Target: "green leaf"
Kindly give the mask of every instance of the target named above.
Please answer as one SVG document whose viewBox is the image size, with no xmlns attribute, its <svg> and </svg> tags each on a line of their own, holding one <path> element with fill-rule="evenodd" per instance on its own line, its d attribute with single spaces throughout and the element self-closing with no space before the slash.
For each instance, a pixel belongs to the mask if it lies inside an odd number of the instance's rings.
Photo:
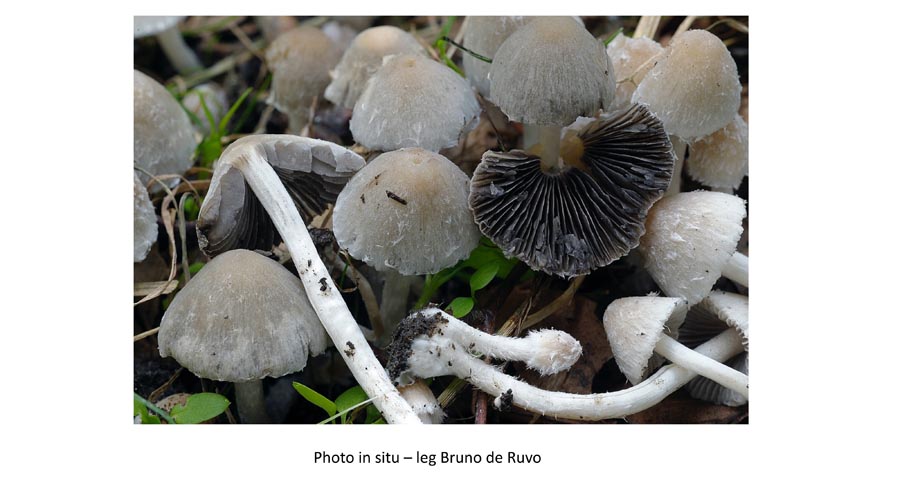
<svg viewBox="0 0 900 479">
<path fill-rule="evenodd" d="M 475 304 L 473 298 L 469 297 L 458 297 L 449 304 L 447 309 L 451 312 L 450 313 L 458 318 L 460 318 L 468 314 L 473 308 Z"/>
<path fill-rule="evenodd" d="M 496 261 L 487 264 L 474 272 L 469 281 L 471 289 L 473 295 L 477 291 L 482 289 L 488 285 L 498 273 L 500 265 L 500 263 Z"/>
<path fill-rule="evenodd" d="M 293 382 L 293 386 L 298 393 L 308 401 L 324 410 L 329 416 L 334 416 L 337 411 L 335 403 L 308 387 L 298 382 Z"/>
<path fill-rule="evenodd" d="M 198 393 L 190 396 L 184 406 L 177 405 L 172 408 L 171 415 L 177 424 L 198 424 L 213 418 L 223 413 L 231 403 L 224 396 L 213 393 Z"/>
<path fill-rule="evenodd" d="M 384 420 L 380 412 L 374 404 L 369 404 L 366 408 L 366 415 L 365 424 L 373 424 L 377 423 L 384 424 Z"/>
<path fill-rule="evenodd" d="M 334 403 L 338 411 L 350 411 L 356 408 L 356 406 L 368 400 L 368 397 L 360 386 L 356 386 L 345 391 L 335 399 Z M 345 424 L 347 423 L 347 414 L 345 413 L 341 415 L 341 422 Z"/>
<path fill-rule="evenodd" d="M 223 117 L 218 126 L 219 133 L 223 136 L 227 134 L 227 126 L 236 112 L 239 107 L 243 103 L 253 90 L 253 88 L 247 88 L 242 94 L 235 102 L 229 110 Z"/>
<path fill-rule="evenodd" d="M 609 46 L 609 45 L 618 35 L 622 33 L 624 29 L 620 27 L 603 41 L 604 45 L 605 46 Z"/>
<path fill-rule="evenodd" d="M 174 420 L 167 413 L 136 393 L 133 393 L 134 399 L 134 409 L 137 414 L 141 414 L 142 420 L 142 424 L 161 424 L 160 417 L 170 423 L 174 423 Z M 155 412 L 159 417 L 150 414 L 149 411 Z"/>
</svg>

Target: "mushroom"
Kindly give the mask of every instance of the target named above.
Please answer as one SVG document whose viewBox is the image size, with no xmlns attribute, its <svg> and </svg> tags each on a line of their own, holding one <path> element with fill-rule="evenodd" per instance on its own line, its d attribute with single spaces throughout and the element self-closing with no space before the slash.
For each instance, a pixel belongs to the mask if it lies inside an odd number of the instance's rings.
<svg viewBox="0 0 900 479">
<path fill-rule="evenodd" d="M 724 364 L 747 375 L 749 368 L 749 300 L 747 296 L 721 291 L 713 291 L 694 308 L 689 311 L 684 323 L 679 330 L 679 340 L 688 347 L 701 343 L 711 337 L 729 328 L 734 328 L 743 338 L 744 352 L 728 360 Z M 747 404 L 747 398 L 704 377 L 698 377 L 689 382 L 686 388 L 694 398 L 733 407 Z"/>
<path fill-rule="evenodd" d="M 350 128 L 355 141 L 369 149 L 387 151 L 410 147 L 418 147 L 433 151 L 456 146 L 460 138 L 477 125 L 481 108 L 472 90 L 465 80 L 446 66 L 419 54 L 401 54 L 385 57 L 383 66 L 371 77 L 353 109 Z"/>
<path fill-rule="evenodd" d="M 156 241 L 158 234 L 158 230 L 155 211 L 149 197 L 147 189 L 143 186 L 135 171 L 134 176 L 134 219 L 134 236 L 133 240 L 134 244 L 134 264 L 143 261 L 147 256 L 152 246 Z"/>
<path fill-rule="evenodd" d="M 748 125 L 739 114 L 735 114 L 733 121 L 721 129 L 690 144 L 690 155 L 687 159 L 686 164 L 687 171 L 690 176 L 704 185 L 729 194 L 739 187 L 743 177 L 747 175 L 748 171 L 749 148 Z"/>
<path fill-rule="evenodd" d="M 647 73 L 655 64 L 654 60 L 662 55 L 664 51 L 663 47 L 650 38 L 644 37 L 632 38 L 620 33 L 606 46 L 613 69 L 616 73 L 616 88 L 615 99 L 609 109 L 613 111 L 630 106 L 632 102 L 632 95 Z"/>
<path fill-rule="evenodd" d="M 582 420 L 597 420 L 622 417 L 642 411 L 658 403 L 692 379 L 696 374 L 677 365 L 666 365 L 642 383 L 625 390 L 607 393 L 582 395 L 542 390 L 507 375 L 468 352 L 465 347 L 446 335 L 439 334 L 445 329 L 439 323 L 440 315 L 425 315 L 424 319 L 431 322 L 424 325 L 422 316 L 414 313 L 402 322 L 389 349 L 390 360 L 388 366 L 392 379 L 401 385 L 414 379 L 450 375 L 462 378 L 483 391 L 496 397 L 494 403 L 497 407 L 512 404 L 532 412 L 555 417 Z M 700 346 L 695 351 L 716 361 L 723 361 L 739 353 L 742 349 L 740 335 L 735 330 L 728 330 Z"/>
<path fill-rule="evenodd" d="M 410 385 L 399 387 L 398 389 L 402 397 L 409 403 L 420 419 L 425 424 L 442 424 L 445 414 L 434 394 L 426 383 L 421 380 L 417 380 Z"/>
<path fill-rule="evenodd" d="M 744 201 L 738 197 L 718 192 L 696 191 L 666 197 L 656 203 L 648 214 L 646 222 L 646 233 L 641 240 L 639 248 L 644 258 L 646 269 L 667 296 L 685 298 L 691 307 L 706 297 L 719 277 L 723 276 L 745 286 L 749 286 L 748 257 L 735 251 L 743 229 L 742 220 L 746 215 Z"/>
<path fill-rule="evenodd" d="M 304 188 L 296 189 L 290 183 L 283 184 L 278 172 L 285 165 L 307 165 L 314 172 L 321 172 L 331 165 L 331 176 L 336 172 L 349 174 L 361 165 L 363 159 L 336 145 L 304 138 L 281 135 L 251 135 L 235 142 L 225 150 L 216 165 L 207 198 L 200 210 L 201 217 L 218 216 L 219 221 L 229 221 L 238 226 L 248 224 L 243 221 L 237 221 L 243 202 L 223 203 L 222 196 L 215 201 L 216 189 L 223 188 L 223 183 L 234 185 L 246 181 L 259 203 L 259 211 L 264 210 L 286 245 L 299 274 L 307 296 L 322 324 L 356 380 L 389 423 L 417 423 L 421 422 L 393 385 L 375 356 L 321 260 L 295 203 L 296 195 L 303 193 Z M 198 231 L 204 227 L 198 219 Z"/>
<path fill-rule="evenodd" d="M 658 119 L 643 106 L 635 105 L 628 109 L 602 115 L 600 119 L 585 126 L 577 136 L 568 137 L 563 149 L 563 166 L 552 171 L 543 170 L 543 160 L 518 149 L 508 153 L 486 152 L 473 175 L 469 203 L 480 230 L 502 249 L 505 255 L 518 258 L 534 269 L 565 277 L 584 275 L 619 258 L 638 245 L 639 239 L 644 232 L 644 220 L 651 205 L 662 196 L 671 178 L 674 158 L 668 138 Z"/>
<path fill-rule="evenodd" d="M 498 49 L 509 36 L 528 21 L 530 17 L 516 16 L 468 16 L 466 30 L 463 36 L 463 43 L 466 48 L 485 57 L 492 58 Z M 462 61 L 467 80 L 485 98 L 490 98 L 490 80 L 488 76 L 491 64 L 476 58 L 471 55 L 463 55 Z"/>
<path fill-rule="evenodd" d="M 632 384 L 638 384 L 647 377 L 651 358 L 655 352 L 673 363 L 711 379 L 746 397 L 748 393 L 748 376 L 692 350 L 677 341 L 678 329 L 683 322 L 687 311 L 687 303 L 684 299 L 647 296 L 615 299 L 607 308 L 603 317 L 603 324 L 614 356 L 620 370 Z"/>
<path fill-rule="evenodd" d="M 411 34 L 392 26 L 380 26 L 367 29 L 355 37 L 331 75 L 333 79 L 326 89 L 324 95 L 332 103 L 352 109 L 363 92 L 367 82 L 377 70 L 381 68 L 385 56 L 408 53 L 425 55 L 426 51 Z"/>
<path fill-rule="evenodd" d="M 328 205 L 334 203 L 339 193 L 351 176 L 365 164 L 363 159 L 351 151 L 326 141 L 288 135 L 252 135 L 234 142 L 223 154 L 223 158 L 229 155 L 230 151 L 245 148 L 261 148 L 280 181 L 285 185 L 295 207 L 305 222 L 324 212 Z M 201 249 L 211 257 L 231 249 L 240 248 L 267 250 L 279 242 L 278 232 L 260 200 L 248 186 L 247 181 L 238 169 L 230 169 L 226 174 L 214 177 L 200 212 L 197 224 L 198 241 Z"/>
<path fill-rule="evenodd" d="M 321 30 L 308 26 L 300 26 L 278 36 L 270 45 L 266 51 L 266 63 L 272 71 L 272 91 L 269 102 L 289 117 L 289 132 L 300 133 L 309 122 L 309 110 L 315 98 L 322 95 L 330 80 L 329 71 L 340 61 L 341 51 Z"/>
<path fill-rule="evenodd" d="M 219 123 L 226 113 L 228 109 L 228 104 L 225 90 L 217 84 L 213 83 L 204 83 L 193 88 L 186 93 L 182 99 L 182 106 L 195 115 L 201 124 L 195 126 L 198 132 L 204 135 L 208 135 L 212 129 L 217 129 Z M 210 124 L 203 107 L 204 103 L 212 118 L 213 124 Z M 201 104 L 201 95 L 203 100 Z"/>
<path fill-rule="evenodd" d="M 598 109 L 607 107 L 612 103 L 615 92 L 615 78 L 605 47 L 571 17 L 541 17 L 534 19 L 511 34 L 494 55 L 489 74 L 491 99 L 511 120 L 525 124 L 526 132 L 525 149 L 539 142 L 542 169 L 550 171 L 560 167 L 558 158 L 561 127 L 571 123 L 579 116 L 593 116 Z"/>
<path fill-rule="evenodd" d="M 177 25 L 185 17 L 181 16 L 134 16 L 134 39 L 155 35 L 157 40 L 165 55 L 180 74 L 185 75 L 202 69 L 202 65 L 196 55 L 187 45 L 182 37 Z"/>
<path fill-rule="evenodd" d="M 309 355 L 315 356 L 326 349 L 326 335 L 303 291 L 299 280 L 279 264 L 256 253 L 245 250 L 232 250 L 214 258 L 177 294 L 163 316 L 158 337 L 160 356 L 171 356 L 199 377 L 235 383 L 235 394 L 241 419 L 248 423 L 268 422 L 262 388 L 262 378 L 279 377 L 305 368 Z"/>
<path fill-rule="evenodd" d="M 180 175 L 193 165 L 193 154 L 196 147 L 193 128 L 189 119 L 182 107 L 162 85 L 141 72 L 134 69 L 134 164 L 153 175 L 173 174 Z M 138 175 L 143 183 L 151 179 L 139 171 Z M 150 188 L 153 192 L 161 190 L 160 184 Z M 177 184 L 177 179 L 166 182 L 170 186 Z"/>
</svg>

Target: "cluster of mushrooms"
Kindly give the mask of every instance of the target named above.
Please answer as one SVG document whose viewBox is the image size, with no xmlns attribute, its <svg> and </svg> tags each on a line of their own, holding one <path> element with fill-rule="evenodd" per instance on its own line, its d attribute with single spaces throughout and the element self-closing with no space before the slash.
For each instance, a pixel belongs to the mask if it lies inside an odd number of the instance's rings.
<svg viewBox="0 0 900 479">
<path fill-rule="evenodd" d="M 730 406 L 746 404 L 748 396 L 748 257 L 737 251 L 747 213 L 745 201 L 733 194 L 747 174 L 748 126 L 739 112 L 742 89 L 734 59 L 719 37 L 705 30 L 682 29 L 660 46 L 651 21 L 641 21 L 637 31 L 595 38 L 578 17 L 465 17 L 460 30 L 462 75 L 445 64 L 416 33 L 361 17 L 309 25 L 288 17 L 257 17 L 271 78 L 268 103 L 288 119 L 286 134 L 246 134 L 229 144 L 216 163 L 196 222 L 197 244 L 210 261 L 171 299 L 158 329 L 159 355 L 172 358 L 199 377 L 233 383 L 241 422 L 269 422 L 261 380 L 303 370 L 310 358 L 332 347 L 388 423 L 440 423 L 444 415 L 425 379 L 454 375 L 493 397 L 497 409 L 513 407 L 554 418 L 590 421 L 626 417 L 652 407 L 685 385 L 694 397 Z M 435 304 L 410 312 L 415 279 L 450 268 L 467 258 L 484 237 L 538 274 L 570 280 L 608 266 L 633 252 L 658 287 L 658 294 L 614 299 L 601 316 L 617 365 L 632 386 L 615 392 L 583 394 L 544 390 L 503 372 L 500 362 L 518 362 L 544 376 L 570 369 L 586 351 L 570 333 L 556 329 L 527 330 L 520 338 L 483 333 Z M 228 108 L 224 95 L 212 82 L 180 104 L 159 82 L 134 70 L 134 262 L 142 262 L 157 239 L 157 208 L 150 199 L 183 184 L 205 125 L 192 124 L 184 110 L 197 112 L 199 94 L 217 119 Z M 470 177 L 447 155 L 487 118 L 486 109 L 498 110 L 523 132 L 516 148 L 485 151 Z M 204 67 L 179 37 L 176 20 L 155 17 L 135 19 L 135 35 L 156 35 L 175 69 L 184 76 Z M 348 271 L 359 289 L 379 286 L 378 326 L 360 327 L 335 280 Z M 346 145 L 310 137 L 323 104 L 346 110 L 354 144 Z M 341 254 L 316 246 L 309 224 L 331 230 Z M 681 191 L 682 170 L 703 189 Z M 387 344 L 385 365 L 372 349 Z M 714 289 L 729 280 L 731 292 Z"/>
</svg>

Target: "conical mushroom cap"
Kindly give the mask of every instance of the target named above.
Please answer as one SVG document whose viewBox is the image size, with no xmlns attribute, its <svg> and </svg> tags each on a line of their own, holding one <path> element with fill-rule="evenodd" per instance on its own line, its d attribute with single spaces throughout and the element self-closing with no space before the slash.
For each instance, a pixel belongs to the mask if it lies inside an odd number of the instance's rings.
<svg viewBox="0 0 900 479">
<path fill-rule="evenodd" d="M 704 30 L 690 30 L 675 36 L 667 48 L 664 55 L 647 74 L 634 93 L 633 102 L 646 104 L 663 122 L 668 133 L 688 141 L 708 135 L 722 128 L 732 120 L 739 109 L 741 88 L 736 65 L 725 45 L 714 35 Z"/>
<path fill-rule="evenodd" d="M 652 296 L 621 298 L 613 301 L 607 308 L 603 318 L 603 324 L 613 353 L 620 370 L 633 385 L 640 383 L 646 377 L 650 360 L 654 353 L 654 348 L 663 334 L 668 335 L 674 339 L 678 339 L 678 329 L 683 321 L 687 312 L 687 304 L 683 299 Z"/>
<path fill-rule="evenodd" d="M 688 174 L 693 178 L 708 187 L 737 189 L 748 172 L 749 148 L 749 129 L 747 124 L 740 115 L 736 114 L 733 121 L 721 129 L 690 144 L 690 153 L 685 164 Z"/>
<path fill-rule="evenodd" d="M 531 19 L 530 17 L 516 16 L 468 16 L 466 30 L 463 37 L 463 43 L 466 48 L 488 58 L 493 58 L 495 54 L 504 41 L 515 31 Z M 464 54 L 462 58 L 463 68 L 466 74 L 466 78 L 484 98 L 490 98 L 490 81 L 488 77 L 490 70 L 491 64 L 476 58 L 468 54 Z"/>
<path fill-rule="evenodd" d="M 661 57 L 664 49 L 658 42 L 646 37 L 632 38 L 620 33 L 610 43 L 606 48 L 615 73 L 617 82 L 615 100 L 608 110 L 613 111 L 630 106 L 632 102 L 632 96 L 637 87 L 655 63 L 652 59 Z"/>
<path fill-rule="evenodd" d="M 329 72 L 340 60 L 342 51 L 321 30 L 308 26 L 300 26 L 278 36 L 266 50 L 266 61 L 273 73 L 272 80 L 272 95 L 269 101 L 280 111 L 290 114 L 299 114 L 311 106 L 314 98 L 322 95 L 331 80 Z"/>
<path fill-rule="evenodd" d="M 645 261 L 645 266 L 658 285 L 668 296 L 685 298 L 691 306 L 705 298 L 720 276 L 725 265 L 734 253 L 742 232 L 742 220 L 746 215 L 744 201 L 738 197 L 718 192 L 696 191 L 676 194 L 659 200 L 648 213 L 646 224 L 646 233 L 641 240 L 640 249 Z"/>
<path fill-rule="evenodd" d="M 367 29 L 355 37 L 331 75 L 333 79 L 325 91 L 325 98 L 334 103 L 352 109 L 363 92 L 367 81 L 382 66 L 384 57 L 391 55 L 408 53 L 426 55 L 426 51 L 412 35 L 398 28 L 384 25 Z"/>
<path fill-rule="evenodd" d="M 149 252 L 151 247 L 156 241 L 158 234 L 155 211 L 148 194 L 147 190 L 134 172 L 134 236 L 133 240 L 134 244 L 134 262 L 136 263 L 144 260 Z"/>
<path fill-rule="evenodd" d="M 210 257 L 235 248 L 268 250 L 280 239 L 269 216 L 237 168 L 233 168 L 230 162 L 221 160 L 232 156 L 246 154 L 247 149 L 256 149 L 270 164 L 290 195 L 302 218 L 306 221 L 323 212 L 329 203 L 334 203 L 338 194 L 352 175 L 366 164 L 360 156 L 347 149 L 326 141 L 290 135 L 251 135 L 236 141 L 224 151 L 219 161 L 197 221 L 197 231 L 200 248 Z"/>
<path fill-rule="evenodd" d="M 615 76 L 603 43 L 596 40 L 587 30 L 571 17 L 543 17 L 534 19 L 515 31 L 498 49 L 490 68 L 490 98 L 511 120 L 530 124 L 563 126 L 571 123 L 579 116 L 594 116 L 598 109 L 607 107 L 612 103 L 615 93 Z"/>
<path fill-rule="evenodd" d="M 383 66 L 371 77 L 353 110 L 350 126 L 354 139 L 367 148 L 380 151 L 390 151 L 402 148 L 417 147 L 435 151 L 457 145 L 460 138 L 477 124 L 481 108 L 469 84 L 451 69 L 424 56 L 412 54 L 402 54 L 385 58 Z"/>
<path fill-rule="evenodd" d="M 198 376 L 220 381 L 243 382 L 270 377 L 277 377 L 304 369 L 308 356 L 320 354 L 326 348 L 326 334 L 298 279 L 276 262 L 247 250 L 234 250 L 223 254 L 210 261 L 175 297 L 162 319 L 158 338 L 161 357 L 171 356 Z"/>
<path fill-rule="evenodd" d="M 172 95 L 161 84 L 135 69 L 134 74 L 134 164 L 154 175 L 175 174 L 181 175 L 191 167 L 195 147 L 194 130 L 186 113 Z M 147 182 L 150 178 L 139 171 L 138 175 L 142 182 Z M 178 181 L 168 181 L 169 186 L 174 185 Z M 161 187 L 157 186 L 151 190 L 156 191 Z"/>
<path fill-rule="evenodd" d="M 743 336 L 745 351 L 749 346 L 749 297 L 739 294 L 721 291 L 712 291 L 699 305 L 714 314 L 727 325 L 736 329 Z"/>
<path fill-rule="evenodd" d="M 672 175 L 674 160 L 671 145 L 660 122 L 644 106 L 636 105 L 628 110 L 622 110 L 603 116 L 583 129 L 575 141 L 580 154 L 573 158 L 562 157 L 571 165 L 560 171 L 549 173 L 542 171 L 539 158 L 519 150 L 506 153 L 486 152 L 474 173 L 469 201 L 476 222 L 483 233 L 502 249 L 505 255 L 518 258 L 534 269 L 566 277 L 586 274 L 619 258 L 635 247 L 644 231 L 644 220 L 650 207 L 666 190 Z"/>
<path fill-rule="evenodd" d="M 435 273 L 467 257 L 477 245 L 480 235 L 466 204 L 469 180 L 459 168 L 443 156 L 420 148 L 409 148 L 382 154 L 371 161 L 353 177 L 339 196 L 335 205 L 333 220 L 334 234 L 338 244 L 356 258 L 360 259 L 380 271 L 394 269 L 404 275 Z"/>
</svg>

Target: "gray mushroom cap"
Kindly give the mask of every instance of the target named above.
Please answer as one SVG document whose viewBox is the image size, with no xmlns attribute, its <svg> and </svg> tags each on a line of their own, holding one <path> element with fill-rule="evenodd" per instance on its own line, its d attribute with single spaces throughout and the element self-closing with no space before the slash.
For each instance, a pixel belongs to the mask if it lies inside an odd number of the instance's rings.
<svg viewBox="0 0 900 479">
<path fill-rule="evenodd" d="M 345 148 L 325 141 L 291 135 L 251 135 L 236 141 L 223 152 L 223 156 L 240 153 L 244 148 L 259 148 L 285 186 L 301 216 L 307 222 L 333 204 L 341 190 L 353 174 L 366 164 L 360 156 Z M 225 162 L 219 162 L 209 190 L 201 208 L 197 223 L 197 231 L 200 248 L 210 257 L 228 250 L 239 248 L 268 250 L 280 239 L 272 221 L 238 169 Z M 219 169 L 228 169 L 223 173 L 219 174 Z"/>
<path fill-rule="evenodd" d="M 186 113 L 172 95 L 160 83 L 134 69 L 134 164 L 155 175 L 172 174 L 182 174 L 190 168 L 196 143 L 194 139 L 194 130 Z M 147 176 L 139 172 L 142 183 L 150 180 Z M 171 185 L 177 184 L 177 179 L 167 183 Z M 152 189 L 157 192 L 158 187 Z"/>
<path fill-rule="evenodd" d="M 290 115 L 297 115 L 311 106 L 314 98 L 322 95 L 330 81 L 329 71 L 337 64 L 341 56 L 341 49 L 319 29 L 308 26 L 300 26 L 278 36 L 266 50 L 266 61 L 269 67 L 273 71 L 271 96 L 269 100 L 278 110 Z"/>
<path fill-rule="evenodd" d="M 352 109 L 362 94 L 368 80 L 375 72 L 381 68 L 385 56 L 408 53 L 425 55 L 426 51 L 411 34 L 393 26 L 378 26 L 366 30 L 360 33 L 355 37 L 331 75 L 333 79 L 325 91 L 325 98 L 334 103 Z"/>
<path fill-rule="evenodd" d="M 184 16 L 134 16 L 134 38 L 142 38 L 148 36 L 155 35 L 176 26 L 179 22 L 185 18 Z"/>
<path fill-rule="evenodd" d="M 371 161 L 351 179 L 339 196 L 335 205 L 333 220 L 334 233 L 338 244 L 354 257 L 362 260 L 381 272 L 393 268 L 404 275 L 435 273 L 467 257 L 477 245 L 480 235 L 466 203 L 470 181 L 459 168 L 442 155 L 419 148 L 409 148 L 382 154 Z"/>
<path fill-rule="evenodd" d="M 481 108 L 473 91 L 467 82 L 448 67 L 423 56 L 411 53 L 386 57 L 383 66 L 371 77 L 353 110 L 350 126 L 354 139 L 367 148 L 382 151 L 390 151 L 402 148 L 417 147 L 435 151 L 457 145 L 460 138 L 477 125 Z"/>
<path fill-rule="evenodd" d="M 493 59 L 489 75 L 491 99 L 511 120 L 529 124 L 562 126 L 570 124 L 579 116 L 594 116 L 599 108 L 606 108 L 612 103 L 615 93 L 615 76 L 603 42 L 598 41 L 582 26 L 570 17 L 541 17 L 533 20 L 517 30 L 501 45 Z"/>
<path fill-rule="evenodd" d="M 648 375 L 650 361 L 654 354 L 654 348 L 664 333 L 674 339 L 678 339 L 678 329 L 683 322 L 688 309 L 686 301 L 680 298 L 670 298 L 653 296 L 621 298 L 613 301 L 607 308 L 603 318 L 603 324 L 613 353 L 620 370 L 633 385 L 640 383 Z"/>
<path fill-rule="evenodd" d="M 210 261 L 175 297 L 162 319 L 159 334 L 159 349 L 162 357 L 171 356 L 199 377 L 222 381 L 243 382 L 270 377 L 279 377 L 305 368 L 308 356 L 320 354 L 326 348 L 326 334 L 307 298 L 299 279 L 276 262 L 247 250 L 234 250 L 221 255 Z"/>
<path fill-rule="evenodd" d="M 505 40 L 514 32 L 528 21 L 531 17 L 515 16 L 468 16 L 466 30 L 463 37 L 463 43 L 466 48 L 488 58 L 492 58 Z M 490 98 L 490 81 L 488 77 L 490 70 L 491 64 L 478 59 L 468 54 L 463 54 L 462 61 L 467 80 L 486 98 Z"/>
<path fill-rule="evenodd" d="M 148 192 L 145 186 L 143 185 L 135 172 L 134 175 L 134 236 L 133 240 L 134 244 L 134 262 L 136 263 L 144 260 L 157 239 L 158 233 L 155 210 L 150 200 Z"/>
</svg>

